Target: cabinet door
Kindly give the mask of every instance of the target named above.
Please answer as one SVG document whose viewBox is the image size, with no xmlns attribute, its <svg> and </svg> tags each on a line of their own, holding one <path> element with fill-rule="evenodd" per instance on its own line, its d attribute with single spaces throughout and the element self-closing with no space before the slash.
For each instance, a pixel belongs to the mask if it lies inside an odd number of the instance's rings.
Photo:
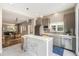
<svg viewBox="0 0 79 59">
<path fill-rule="evenodd" d="M 65 45 L 65 40 L 62 36 L 61 39 L 61 47 L 63 47 L 64 49 Z"/>
<path fill-rule="evenodd" d="M 56 46 L 57 46 L 57 42 L 58 42 L 56 37 L 54 36 L 53 35 L 54 40 L 53 38 L 53 45 Z"/>
<path fill-rule="evenodd" d="M 45 17 L 43 17 L 42 21 L 42 25 L 47 26 L 48 26 L 49 20 L 49 18 Z"/>
<path fill-rule="evenodd" d="M 36 25 L 41 25 L 42 23 L 42 19 L 41 18 L 37 18 L 36 23 Z"/>
<path fill-rule="evenodd" d="M 73 29 L 73 35 L 75 32 L 75 12 L 70 12 L 72 13 L 68 13 L 64 15 L 64 26 L 66 30 L 67 31 L 71 29 Z"/>
<path fill-rule="evenodd" d="M 61 47 L 61 41 L 60 37 L 56 36 L 56 38 L 55 36 L 53 42 L 55 46 L 57 46 Z"/>
<path fill-rule="evenodd" d="M 71 50 L 72 50 L 72 39 L 65 39 L 65 48 Z"/>
<path fill-rule="evenodd" d="M 58 38 L 58 46 L 61 47 L 62 47 L 62 40 L 60 36 Z"/>
</svg>

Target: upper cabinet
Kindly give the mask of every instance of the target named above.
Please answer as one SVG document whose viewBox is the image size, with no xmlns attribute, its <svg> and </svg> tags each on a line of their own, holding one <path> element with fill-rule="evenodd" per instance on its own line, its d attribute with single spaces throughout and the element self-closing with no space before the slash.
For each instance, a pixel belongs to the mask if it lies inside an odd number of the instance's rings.
<svg viewBox="0 0 79 59">
<path fill-rule="evenodd" d="M 53 14 L 49 16 L 50 20 L 50 23 L 53 24 L 57 24 L 63 22 L 63 14 L 61 13 L 57 13 Z"/>
<path fill-rule="evenodd" d="M 42 25 L 44 26 L 48 26 L 48 25 L 50 21 L 51 20 L 47 17 L 45 15 L 42 19 Z"/>
<path fill-rule="evenodd" d="M 50 25 L 49 23 L 50 27 L 48 28 L 50 28 L 50 32 L 64 32 L 64 25 L 63 18 L 64 20 L 63 15 L 62 13 L 57 13 L 55 14 L 49 15 L 50 21 Z"/>
<path fill-rule="evenodd" d="M 36 20 L 36 25 L 39 25 L 48 26 L 48 25 L 50 21 L 50 19 L 48 17 L 44 16 L 45 17 L 40 18 L 42 17 L 38 17 Z"/>
<path fill-rule="evenodd" d="M 19 28 L 18 28 L 21 34 L 23 35 L 28 34 L 28 25 L 27 21 L 25 21 L 19 24 Z"/>
<path fill-rule="evenodd" d="M 65 32 L 69 32 L 70 31 L 71 33 L 71 30 L 73 35 L 75 32 L 75 12 L 69 12 L 71 13 L 64 14 L 64 20 Z"/>
<path fill-rule="evenodd" d="M 36 20 L 36 25 L 42 25 L 42 18 L 40 17 L 39 16 Z"/>
<path fill-rule="evenodd" d="M 75 8 L 73 8 L 60 12 L 53 14 L 49 15 L 50 21 L 50 31 L 59 32 L 59 31 L 63 31 L 64 33 L 74 35 L 75 33 Z"/>
</svg>

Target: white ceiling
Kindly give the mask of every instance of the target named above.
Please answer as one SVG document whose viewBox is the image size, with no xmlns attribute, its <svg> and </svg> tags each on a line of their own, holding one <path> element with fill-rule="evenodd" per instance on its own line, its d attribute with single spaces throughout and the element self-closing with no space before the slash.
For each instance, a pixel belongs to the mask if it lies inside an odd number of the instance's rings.
<svg viewBox="0 0 79 59">
<path fill-rule="evenodd" d="M 8 21 L 8 18 L 10 22 L 10 19 L 15 20 L 16 16 L 17 17 L 22 20 L 26 19 L 26 16 L 33 17 L 37 17 L 47 15 L 61 11 L 63 11 L 70 8 L 74 7 L 76 5 L 73 3 L 15 3 L 17 4 L 13 3 L 15 4 L 2 3 L 1 5 L 0 3 L 0 7 L 2 7 L 4 9 L 3 14 L 3 19 L 6 20 L 7 19 Z M 29 8 L 29 10 L 26 10 L 26 8 Z M 7 10 L 9 11 L 6 11 Z M 25 16 L 24 17 L 24 15 L 25 15 Z"/>
<path fill-rule="evenodd" d="M 2 13 L 2 20 L 4 23 L 8 23 L 12 24 L 19 23 L 26 21 L 29 19 L 31 19 L 31 17 L 28 17 L 14 12 L 6 10 L 3 10 Z M 17 17 L 17 21 L 16 23 L 16 19 Z"/>
</svg>

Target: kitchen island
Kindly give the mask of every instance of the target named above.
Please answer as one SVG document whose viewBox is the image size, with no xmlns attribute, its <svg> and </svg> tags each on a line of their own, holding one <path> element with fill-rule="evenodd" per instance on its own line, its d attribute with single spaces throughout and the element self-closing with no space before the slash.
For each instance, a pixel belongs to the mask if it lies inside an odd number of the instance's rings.
<svg viewBox="0 0 79 59">
<path fill-rule="evenodd" d="M 29 35 L 25 35 L 23 36 L 22 36 L 24 40 L 23 45 L 23 50 L 28 51 L 34 53 L 34 55 L 41 56 L 45 56 L 49 54 L 52 54 L 53 46 L 53 38 L 47 36 L 43 36 Z"/>
</svg>

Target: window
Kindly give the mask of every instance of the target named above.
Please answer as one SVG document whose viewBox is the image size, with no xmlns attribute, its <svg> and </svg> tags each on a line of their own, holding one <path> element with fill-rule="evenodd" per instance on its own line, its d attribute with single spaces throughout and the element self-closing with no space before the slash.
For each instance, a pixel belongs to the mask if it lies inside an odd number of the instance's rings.
<svg viewBox="0 0 79 59">
<path fill-rule="evenodd" d="M 58 25 L 57 27 L 57 31 L 63 31 L 63 25 Z"/>
</svg>

